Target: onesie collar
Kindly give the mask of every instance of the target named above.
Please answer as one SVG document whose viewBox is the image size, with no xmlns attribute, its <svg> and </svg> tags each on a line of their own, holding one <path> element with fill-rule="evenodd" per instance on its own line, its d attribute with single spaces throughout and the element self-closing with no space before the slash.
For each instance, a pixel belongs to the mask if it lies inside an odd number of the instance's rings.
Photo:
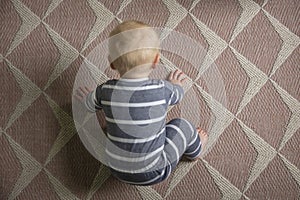
<svg viewBox="0 0 300 200">
<path fill-rule="evenodd" d="M 131 79 L 120 78 L 119 80 L 121 81 L 128 82 L 139 82 L 149 80 L 149 77 L 144 77 L 146 78 Z"/>
</svg>

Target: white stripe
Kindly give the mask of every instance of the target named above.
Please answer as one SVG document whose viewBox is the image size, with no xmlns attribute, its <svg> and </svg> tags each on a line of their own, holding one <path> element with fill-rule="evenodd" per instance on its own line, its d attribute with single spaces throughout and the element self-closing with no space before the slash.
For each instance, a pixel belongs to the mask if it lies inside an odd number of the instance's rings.
<svg viewBox="0 0 300 200">
<path fill-rule="evenodd" d="M 170 163 L 167 159 L 167 157 L 165 151 L 163 151 L 163 155 L 165 159 L 165 168 L 168 166 L 170 166 L 170 170 L 166 177 L 166 178 L 169 177 L 172 171 L 172 168 Z"/>
<path fill-rule="evenodd" d="M 147 138 L 132 139 L 117 137 L 113 136 L 108 133 L 107 134 L 108 138 L 114 141 L 124 143 L 143 143 L 148 142 L 157 138 L 165 131 L 165 128 L 163 128 L 160 132 L 155 135 L 152 136 Z"/>
<path fill-rule="evenodd" d="M 93 106 L 100 108 L 101 108 L 101 106 L 98 102 L 97 98 L 96 97 L 96 90 L 93 90 L 91 95 L 92 95 L 94 101 L 92 102 L 96 105 Z"/>
<path fill-rule="evenodd" d="M 119 180 L 126 183 L 140 185 L 149 184 L 155 181 L 163 176 L 165 172 L 165 168 L 160 175 L 150 180 L 143 182 L 133 182 L 120 179 Z"/>
<path fill-rule="evenodd" d="M 162 105 L 166 103 L 166 101 L 164 100 L 160 100 L 158 101 L 147 102 L 137 103 L 129 103 L 117 102 L 105 101 L 101 101 L 101 104 L 104 105 L 114 106 L 127 107 L 144 107 L 151 106 Z"/>
<path fill-rule="evenodd" d="M 184 134 L 181 129 L 174 125 L 170 124 L 165 126 L 168 127 L 175 129 L 178 133 L 179 133 L 183 140 L 184 146 L 184 151 L 186 148 L 187 142 Z"/>
<path fill-rule="evenodd" d="M 174 95 L 174 93 L 173 91 L 169 100 L 168 105 L 171 105 L 172 99 Z"/>
<path fill-rule="evenodd" d="M 178 150 L 176 146 L 173 142 L 171 142 L 173 141 L 168 138 L 166 138 L 166 140 L 173 148 L 175 151 L 177 160 L 176 158 L 177 163 L 179 159 L 179 154 Z"/>
<path fill-rule="evenodd" d="M 147 77 L 143 78 L 132 79 L 120 78 L 119 81 L 130 82 L 137 82 L 149 80 L 149 78 Z"/>
<path fill-rule="evenodd" d="M 119 179 L 122 181 L 127 183 L 134 184 L 142 185 L 151 183 L 155 181 L 165 175 L 165 170 L 167 166 L 167 163 L 171 166 L 169 162 L 168 163 L 165 151 L 163 151 L 163 155 L 165 160 L 165 164 L 164 168 L 159 176 L 156 177 L 150 180 L 143 182 L 134 182 L 126 181 Z M 170 175 L 172 170 L 171 169 L 166 177 L 170 177 L 168 176 Z"/>
<path fill-rule="evenodd" d="M 140 185 L 149 184 L 155 181 L 165 175 L 165 170 L 167 166 L 167 164 L 170 165 L 170 169 L 171 167 L 171 165 L 167 159 L 165 151 L 163 151 L 163 155 L 165 160 L 165 165 L 163 170 L 162 171 L 160 175 L 150 180 L 142 182 L 133 182 L 120 179 L 119 180 L 123 182 L 131 184 L 135 184 Z M 172 168 L 167 175 L 166 177 L 169 177 L 170 173 L 171 175 Z"/>
<path fill-rule="evenodd" d="M 180 119 L 184 121 L 188 124 L 188 125 L 192 133 L 192 138 L 194 136 L 195 132 L 195 131 L 191 125 L 190 122 L 183 118 Z"/>
<path fill-rule="evenodd" d="M 180 92 L 180 97 L 179 102 L 181 102 L 183 98 L 183 96 Z"/>
<path fill-rule="evenodd" d="M 172 171 L 172 168 L 170 163 L 168 161 L 169 167 L 170 165 L 170 170 L 166 177 L 169 177 Z"/>
<path fill-rule="evenodd" d="M 176 97 L 175 102 L 179 101 L 178 100 L 178 95 L 179 97 L 178 91 L 178 90 L 179 89 L 175 88 Z"/>
<path fill-rule="evenodd" d="M 92 94 L 92 96 L 94 100 L 94 102 L 97 102 L 96 95 L 96 90 L 93 90 L 91 96 Z"/>
<path fill-rule="evenodd" d="M 158 122 L 163 120 L 166 116 L 166 114 L 162 116 L 161 117 L 152 119 L 144 120 L 124 120 L 114 119 L 106 117 L 105 118 L 108 122 L 120 124 L 126 124 L 135 125 L 148 124 Z"/>
<path fill-rule="evenodd" d="M 119 90 L 123 90 L 136 91 L 147 90 L 156 89 L 164 87 L 163 83 L 158 85 L 152 85 L 137 87 L 120 86 L 118 85 L 103 85 L 102 88 L 114 89 Z"/>
<path fill-rule="evenodd" d="M 201 143 L 199 143 L 198 147 L 197 147 L 195 151 L 194 149 L 194 151 L 189 153 L 185 153 L 185 155 L 191 155 L 195 153 L 197 151 L 198 151 L 201 146 Z"/>
<path fill-rule="evenodd" d="M 172 97 L 171 99 L 170 97 L 168 104 L 169 106 L 171 103 Z"/>
<path fill-rule="evenodd" d="M 136 170 L 130 170 L 120 169 L 116 167 L 112 166 L 110 162 L 108 163 L 110 167 L 117 171 L 127 173 L 140 173 L 145 172 L 150 169 L 154 166 L 156 165 L 160 158 L 159 156 L 158 158 L 157 158 L 149 165 L 143 168 Z"/>
<path fill-rule="evenodd" d="M 133 162 L 139 162 L 144 161 L 154 156 L 163 150 L 164 146 L 163 144 L 161 147 L 150 153 L 149 152 L 146 156 L 131 158 L 133 157 L 126 157 L 117 155 L 111 152 L 106 149 L 106 153 L 113 158 L 120 161 Z"/>
<path fill-rule="evenodd" d="M 195 158 L 199 157 L 202 152 L 202 150 L 200 151 L 199 152 L 194 158 Z"/>
<path fill-rule="evenodd" d="M 90 99 L 87 98 L 91 96 L 88 95 L 85 100 L 84 103 L 86 108 L 91 112 L 96 112 L 95 108 L 93 108 L 90 104 Z"/>
<path fill-rule="evenodd" d="M 197 134 L 192 141 L 188 144 L 188 147 L 194 144 L 194 143 L 197 139 Z M 201 139 L 200 142 L 201 144 Z"/>
<path fill-rule="evenodd" d="M 166 167 L 168 162 L 169 163 L 169 161 L 167 159 L 167 157 L 165 152 L 164 149 L 162 153 L 165 160 L 165 165 Z"/>
<path fill-rule="evenodd" d="M 196 156 L 193 157 L 185 156 L 190 159 L 194 159 L 198 157 L 199 157 L 199 156 L 202 152 L 202 150 L 200 151 L 199 152 Z"/>
</svg>

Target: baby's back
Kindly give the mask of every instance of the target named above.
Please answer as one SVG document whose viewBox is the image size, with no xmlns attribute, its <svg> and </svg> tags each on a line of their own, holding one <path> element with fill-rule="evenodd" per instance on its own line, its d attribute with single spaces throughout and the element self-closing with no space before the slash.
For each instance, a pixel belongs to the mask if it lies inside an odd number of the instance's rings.
<svg viewBox="0 0 300 200">
<path fill-rule="evenodd" d="M 114 167 L 118 170 L 127 169 L 141 169 L 142 166 L 148 166 L 152 163 L 157 162 L 163 149 L 165 140 L 165 124 L 166 112 L 168 105 L 165 95 L 165 82 L 161 80 L 137 79 L 122 79 L 118 80 L 110 80 L 101 86 L 101 104 L 106 116 L 107 126 L 107 134 L 109 141 L 106 147 L 106 150 L 111 167 Z"/>
</svg>

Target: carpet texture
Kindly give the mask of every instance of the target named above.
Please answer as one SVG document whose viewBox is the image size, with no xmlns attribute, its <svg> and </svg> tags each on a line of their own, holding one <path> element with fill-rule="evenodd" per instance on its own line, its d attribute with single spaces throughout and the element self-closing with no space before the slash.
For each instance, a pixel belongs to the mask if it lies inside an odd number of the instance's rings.
<svg viewBox="0 0 300 200">
<path fill-rule="evenodd" d="M 0 91 L 0 199 L 113 199 L 141 199 L 145 200 L 176 199 L 299 199 L 300 189 L 300 41 L 300 4 L 297 0 L 116 0 L 0 0 Z M 112 177 L 108 169 L 90 155 L 83 145 L 75 128 L 72 116 L 71 97 L 76 74 L 83 61 L 95 47 L 105 39 L 114 26 L 127 19 L 136 19 L 157 27 L 164 27 L 186 34 L 205 48 L 211 59 L 204 58 L 200 72 L 177 56 L 162 51 L 163 75 L 176 68 L 183 70 L 190 77 L 184 89 L 186 93 L 184 100 L 187 105 L 199 104 L 199 110 L 185 109 L 186 117 L 190 120 L 205 128 L 209 134 L 209 148 L 204 158 L 196 162 L 182 161 L 168 180 L 153 186 L 141 187 L 124 184 Z M 212 75 L 209 82 L 206 78 L 212 72 L 212 62 L 221 76 L 226 94 L 226 102 L 219 98 L 222 91 L 210 91 L 211 83 L 217 82 Z M 107 66 L 103 66 L 102 75 L 106 79 L 117 76 Z M 180 112 L 180 105 L 170 109 L 168 118 L 176 117 Z M 195 113 L 200 113 L 199 119 L 195 119 Z"/>
</svg>

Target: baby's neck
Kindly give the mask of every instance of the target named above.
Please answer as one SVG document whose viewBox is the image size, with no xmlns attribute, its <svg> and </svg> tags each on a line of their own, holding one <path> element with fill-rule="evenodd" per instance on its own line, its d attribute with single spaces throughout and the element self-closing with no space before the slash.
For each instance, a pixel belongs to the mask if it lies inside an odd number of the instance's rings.
<svg viewBox="0 0 300 200">
<path fill-rule="evenodd" d="M 119 76 L 122 78 L 127 79 L 134 79 L 147 78 L 148 76 L 149 75 L 139 74 L 124 74 Z"/>
<path fill-rule="evenodd" d="M 129 71 L 124 73 L 120 73 L 120 77 L 126 79 L 134 79 L 147 78 L 152 71 L 153 70 L 146 70 L 142 72 L 140 71 L 131 70 Z"/>
</svg>

